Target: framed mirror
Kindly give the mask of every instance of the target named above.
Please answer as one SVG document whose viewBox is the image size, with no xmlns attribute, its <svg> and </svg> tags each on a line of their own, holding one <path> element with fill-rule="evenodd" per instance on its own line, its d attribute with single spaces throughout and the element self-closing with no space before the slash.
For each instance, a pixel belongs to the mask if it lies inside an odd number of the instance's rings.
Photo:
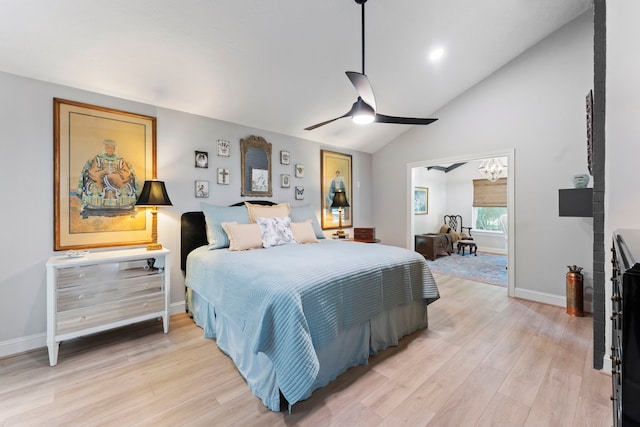
<svg viewBox="0 0 640 427">
<path fill-rule="evenodd" d="M 240 140 L 241 156 L 241 196 L 261 196 L 272 197 L 272 174 L 271 161 L 272 145 L 265 140 L 263 137 L 253 136 Z"/>
</svg>

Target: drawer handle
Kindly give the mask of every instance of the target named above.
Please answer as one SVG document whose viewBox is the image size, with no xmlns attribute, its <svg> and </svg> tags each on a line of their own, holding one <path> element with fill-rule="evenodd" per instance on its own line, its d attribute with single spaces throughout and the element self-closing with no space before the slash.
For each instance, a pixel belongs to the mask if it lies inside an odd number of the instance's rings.
<svg viewBox="0 0 640 427">
<path fill-rule="evenodd" d="M 145 307 L 148 307 L 149 303 L 147 302 L 145 302 L 143 306 L 143 307 L 147 308 Z"/>
<path fill-rule="evenodd" d="M 84 322 L 86 319 L 86 315 L 85 317 L 84 315 L 80 317 L 80 322 Z"/>
<path fill-rule="evenodd" d="M 85 298 L 85 294 L 83 293 L 84 294 L 80 294 L 78 297 L 79 300 L 83 300 Z"/>
</svg>

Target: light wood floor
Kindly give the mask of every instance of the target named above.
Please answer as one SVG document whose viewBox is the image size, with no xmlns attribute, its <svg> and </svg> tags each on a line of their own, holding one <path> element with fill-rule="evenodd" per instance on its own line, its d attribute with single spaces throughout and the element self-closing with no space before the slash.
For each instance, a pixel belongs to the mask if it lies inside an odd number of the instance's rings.
<svg viewBox="0 0 640 427">
<path fill-rule="evenodd" d="M 0 426 L 29 425 L 127 426 L 140 425 L 169 426 L 187 425 L 346 426 L 611 426 L 610 377 L 592 369 L 591 338 L 592 318 L 572 318 L 561 308 L 506 298 L 506 289 L 437 275 L 442 298 L 431 305 L 429 328 L 405 337 L 398 347 L 387 349 L 371 359 L 369 365 L 351 369 L 307 400 L 295 405 L 291 414 L 270 412 L 250 392 L 229 358 L 219 351 L 214 341 L 202 338 L 202 331 L 185 315 L 172 316 L 170 334 L 161 334 L 161 324 L 154 321 L 61 344 L 58 366 L 49 367 L 47 353 L 44 349 L 0 360 Z"/>
</svg>

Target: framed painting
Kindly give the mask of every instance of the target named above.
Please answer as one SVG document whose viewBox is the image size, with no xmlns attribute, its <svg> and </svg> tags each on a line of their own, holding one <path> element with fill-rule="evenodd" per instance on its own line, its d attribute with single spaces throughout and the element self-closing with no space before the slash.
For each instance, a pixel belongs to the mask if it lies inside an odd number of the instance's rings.
<svg viewBox="0 0 640 427">
<path fill-rule="evenodd" d="M 217 171 L 217 184 L 228 185 L 230 182 L 230 174 L 229 169 L 225 168 L 218 168 Z"/>
<path fill-rule="evenodd" d="M 281 151 L 280 152 L 280 163 L 284 165 L 289 165 L 290 163 L 290 152 L 288 151 L 283 150 Z"/>
<path fill-rule="evenodd" d="M 198 198 L 208 198 L 209 196 L 209 181 L 205 180 L 196 180 L 195 183 L 195 197 Z"/>
<path fill-rule="evenodd" d="M 352 176 L 352 157 L 351 155 L 325 150 L 321 150 L 321 218 L 322 229 L 335 229 L 339 228 L 340 220 L 340 209 L 331 207 L 333 200 L 336 191 L 340 190 L 344 191 L 348 202 L 350 206 L 342 209 L 342 226 L 347 228 L 353 226 Z"/>
<path fill-rule="evenodd" d="M 151 217 L 144 208 L 137 208 L 135 204 L 145 181 L 156 178 L 156 118 L 77 102 L 54 98 L 54 250 L 63 250 L 147 244 L 151 242 Z"/>
<path fill-rule="evenodd" d="M 428 188 L 422 187 L 414 187 L 414 215 L 428 214 Z"/>
<path fill-rule="evenodd" d="M 195 167 L 198 168 L 208 168 L 208 154 L 207 152 L 199 151 L 195 151 Z"/>
<path fill-rule="evenodd" d="M 290 186 L 290 175 L 288 174 L 282 174 L 280 175 L 281 179 L 281 188 L 289 188 Z"/>
<path fill-rule="evenodd" d="M 229 141 L 220 139 L 218 140 L 217 141 L 217 156 L 226 157 L 230 157 L 230 145 Z"/>
</svg>

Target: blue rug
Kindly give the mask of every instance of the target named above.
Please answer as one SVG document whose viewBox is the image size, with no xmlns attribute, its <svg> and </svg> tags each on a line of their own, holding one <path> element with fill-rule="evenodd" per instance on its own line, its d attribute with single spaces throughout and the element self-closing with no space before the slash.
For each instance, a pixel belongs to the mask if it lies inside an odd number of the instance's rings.
<svg viewBox="0 0 640 427">
<path fill-rule="evenodd" d="M 455 253 L 449 256 L 446 255 L 437 257 L 434 261 L 426 259 L 431 271 L 438 274 L 456 277 L 484 283 L 507 287 L 507 257 L 503 255 L 499 255 L 478 253 L 477 256 L 466 254 L 463 256 Z"/>
</svg>

